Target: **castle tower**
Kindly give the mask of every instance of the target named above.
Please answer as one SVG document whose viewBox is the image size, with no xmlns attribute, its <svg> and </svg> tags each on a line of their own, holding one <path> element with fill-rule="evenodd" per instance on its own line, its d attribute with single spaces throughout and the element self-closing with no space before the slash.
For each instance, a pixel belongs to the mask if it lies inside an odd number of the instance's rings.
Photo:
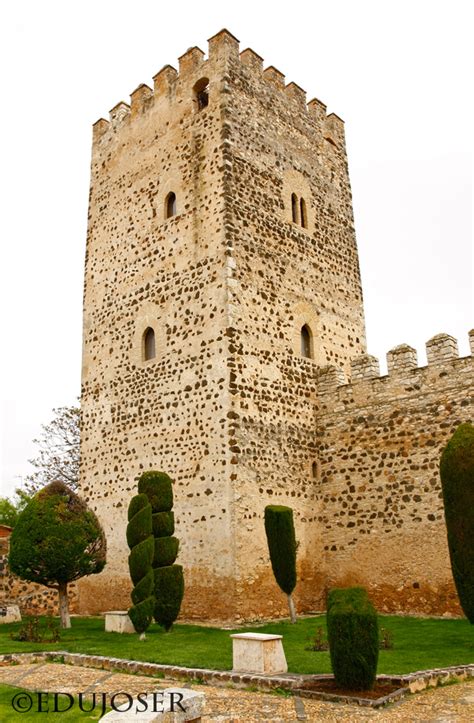
<svg viewBox="0 0 474 723">
<path fill-rule="evenodd" d="M 307 103 L 305 92 L 272 66 L 263 71 L 262 60 L 252 49 L 239 53 L 239 42 L 225 29 L 210 39 L 208 60 L 199 48 L 190 48 L 179 60 L 179 72 L 167 65 L 154 78 L 154 89 L 142 84 L 131 95 L 131 104 L 120 103 L 94 125 L 84 302 L 81 490 L 104 526 L 108 541 L 108 564 L 102 575 L 84 579 L 79 586 L 79 609 L 84 613 L 128 606 L 130 587 L 125 536 L 126 510 L 142 470 L 163 469 L 175 479 L 175 507 L 186 586 L 183 615 L 196 618 L 237 619 L 284 614 L 287 602 L 276 586 L 268 563 L 262 513 L 268 503 L 288 504 L 294 508 L 299 543 L 300 582 L 296 600 L 301 611 L 321 605 L 324 584 L 317 562 L 323 545 L 316 520 L 319 505 L 313 486 L 320 470 L 315 432 L 317 408 L 316 381 L 320 368 L 331 363 L 337 375 L 349 370 L 351 358 L 366 351 L 363 306 L 342 121 L 317 100 Z"/>
</svg>

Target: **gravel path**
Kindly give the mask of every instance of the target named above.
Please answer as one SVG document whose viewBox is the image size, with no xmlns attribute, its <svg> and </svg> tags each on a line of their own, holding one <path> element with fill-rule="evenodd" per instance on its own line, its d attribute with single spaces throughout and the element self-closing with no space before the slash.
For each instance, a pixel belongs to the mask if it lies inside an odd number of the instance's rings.
<svg viewBox="0 0 474 723">
<path fill-rule="evenodd" d="M 411 696 L 388 708 L 375 710 L 351 705 L 324 702 L 265 693 L 254 692 L 204 685 L 186 685 L 206 694 L 206 714 L 203 718 L 203 723 L 256 723 L 262 721 L 277 723 L 281 721 L 325 721 L 334 723 L 373 720 L 382 723 L 394 721 L 425 723 L 472 723 L 474 719 L 474 682 L 470 681 L 433 689 Z M 0 667 L 0 682 L 34 691 L 78 693 L 107 693 L 109 697 L 115 693 L 126 692 L 132 696 L 142 692 L 150 692 L 173 686 L 182 687 L 182 682 L 167 679 L 117 673 L 56 663 L 36 663 L 34 664 L 6 665 Z"/>
</svg>

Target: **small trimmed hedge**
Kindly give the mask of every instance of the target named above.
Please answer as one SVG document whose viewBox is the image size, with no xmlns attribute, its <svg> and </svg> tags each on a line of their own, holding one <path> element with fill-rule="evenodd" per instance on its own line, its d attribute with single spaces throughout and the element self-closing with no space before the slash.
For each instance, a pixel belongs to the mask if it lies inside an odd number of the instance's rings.
<svg viewBox="0 0 474 723">
<path fill-rule="evenodd" d="M 470 622 L 474 625 L 474 428 L 469 422 L 459 426 L 447 444 L 441 456 L 440 469 L 449 552 L 453 577 L 462 609 Z"/>
<path fill-rule="evenodd" d="M 327 606 L 327 618 L 328 638 L 331 663 L 336 683 L 341 687 L 351 690 L 370 690 L 375 683 L 379 651 L 379 639 L 377 613 L 369 598 L 366 590 L 361 587 L 343 589 L 334 589 L 329 592 Z"/>
</svg>

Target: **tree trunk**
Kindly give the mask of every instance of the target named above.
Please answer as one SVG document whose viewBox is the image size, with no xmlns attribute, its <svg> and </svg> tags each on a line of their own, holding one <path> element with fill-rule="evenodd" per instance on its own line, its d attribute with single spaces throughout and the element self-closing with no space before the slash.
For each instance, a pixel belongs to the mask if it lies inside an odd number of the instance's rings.
<svg viewBox="0 0 474 723">
<path fill-rule="evenodd" d="M 287 594 L 289 609 L 290 613 L 291 623 L 296 623 L 296 619 L 295 608 L 293 600 L 291 594 Z"/>
<path fill-rule="evenodd" d="M 69 612 L 67 590 L 67 582 L 60 582 L 58 585 L 59 607 L 60 616 L 61 622 L 61 628 L 65 629 L 71 627 L 70 617 Z"/>
</svg>

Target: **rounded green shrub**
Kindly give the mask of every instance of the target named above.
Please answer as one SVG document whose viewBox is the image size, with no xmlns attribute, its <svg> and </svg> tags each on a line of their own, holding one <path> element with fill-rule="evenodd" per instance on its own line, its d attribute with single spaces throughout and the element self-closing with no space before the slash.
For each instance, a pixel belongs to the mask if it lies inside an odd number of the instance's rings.
<svg viewBox="0 0 474 723">
<path fill-rule="evenodd" d="M 169 536 L 173 535 L 175 527 L 174 522 L 174 511 L 169 511 L 167 512 L 159 512 L 152 515 L 153 534 L 155 538 Z"/>
<path fill-rule="evenodd" d="M 441 456 L 440 469 L 449 552 L 453 577 L 462 609 L 470 622 L 474 625 L 474 428 L 469 422 L 459 426 L 447 444 Z"/>
<path fill-rule="evenodd" d="M 152 507 L 153 513 L 168 511 L 172 510 L 173 502 L 172 480 L 166 473 L 157 471 L 147 471 L 141 475 L 138 485 L 138 491 L 147 495 L 149 501 Z"/>
<path fill-rule="evenodd" d="M 87 575 L 99 573 L 103 570 L 106 560 L 106 539 L 101 526 L 96 516 L 81 498 L 62 482 L 52 482 L 37 493 L 28 503 L 19 516 L 10 538 L 9 566 L 11 571 L 22 579 L 41 584 L 58 590 L 62 627 L 70 627 L 67 593 L 68 583 Z"/>
<path fill-rule="evenodd" d="M 155 539 L 155 551 L 153 563 L 153 568 L 173 565 L 178 554 L 179 544 L 179 540 L 175 537 L 160 537 Z"/>
<path fill-rule="evenodd" d="M 379 639 L 377 613 L 369 598 L 366 589 L 359 587 L 342 589 L 334 589 L 329 592 L 327 607 L 327 625 L 331 664 L 335 680 L 339 686 L 352 690 L 368 690 L 372 688 L 376 679 L 376 675 L 379 651 Z"/>
<path fill-rule="evenodd" d="M 157 623 L 163 626 L 167 632 L 171 628 L 179 613 L 184 593 L 184 584 L 183 569 L 181 565 L 173 565 L 169 566 L 154 568 L 155 588 L 154 592 L 155 600 L 154 617 Z"/>
</svg>

